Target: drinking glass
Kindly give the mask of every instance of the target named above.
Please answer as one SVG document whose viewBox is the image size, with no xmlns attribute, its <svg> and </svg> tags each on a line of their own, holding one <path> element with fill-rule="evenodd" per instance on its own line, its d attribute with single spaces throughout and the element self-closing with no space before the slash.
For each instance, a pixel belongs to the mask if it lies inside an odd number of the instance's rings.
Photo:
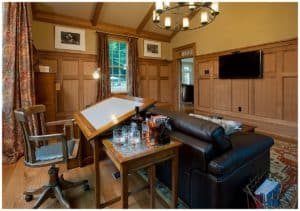
<svg viewBox="0 0 300 211">
<path fill-rule="evenodd" d="M 139 130 L 135 130 L 132 132 L 132 136 L 130 140 L 132 145 L 134 145 L 134 146 L 139 143 L 140 143 L 141 140 L 140 135 L 140 131 Z"/>
<path fill-rule="evenodd" d="M 113 142 L 116 144 L 121 144 L 122 134 L 122 129 L 121 128 L 117 128 L 113 130 Z"/>
<path fill-rule="evenodd" d="M 149 127 L 148 122 L 144 121 L 142 124 L 142 141 L 145 142 L 149 139 Z"/>
<path fill-rule="evenodd" d="M 126 144 L 127 140 L 128 142 L 129 136 L 129 129 L 127 125 L 124 125 L 122 128 L 122 135 L 121 142 L 122 144 Z"/>
</svg>

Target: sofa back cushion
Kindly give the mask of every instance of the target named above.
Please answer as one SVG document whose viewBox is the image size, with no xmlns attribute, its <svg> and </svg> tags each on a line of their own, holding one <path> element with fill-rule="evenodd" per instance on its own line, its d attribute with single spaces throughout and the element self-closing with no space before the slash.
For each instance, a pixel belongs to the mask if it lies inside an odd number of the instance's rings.
<svg viewBox="0 0 300 211">
<path fill-rule="evenodd" d="M 155 114 L 160 114 L 168 116 L 171 120 L 172 125 L 173 129 L 177 130 L 194 137 L 206 142 L 211 143 L 217 151 L 222 152 L 229 150 L 231 147 L 231 143 L 229 138 L 226 138 L 224 130 L 220 125 L 210 122 L 209 121 L 188 116 L 188 115 L 183 113 L 166 111 L 161 109 L 152 108 L 150 111 Z"/>
</svg>

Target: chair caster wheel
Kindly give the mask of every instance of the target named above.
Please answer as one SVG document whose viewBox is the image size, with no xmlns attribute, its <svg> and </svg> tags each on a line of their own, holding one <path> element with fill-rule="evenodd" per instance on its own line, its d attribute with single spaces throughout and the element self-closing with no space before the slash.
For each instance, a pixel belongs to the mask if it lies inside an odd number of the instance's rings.
<svg viewBox="0 0 300 211">
<path fill-rule="evenodd" d="M 87 183 L 83 185 L 83 190 L 85 191 L 89 191 L 90 189 L 90 187 L 88 183 Z"/>
<path fill-rule="evenodd" d="M 25 195 L 25 201 L 28 202 L 32 200 L 33 199 L 33 195 Z"/>
</svg>

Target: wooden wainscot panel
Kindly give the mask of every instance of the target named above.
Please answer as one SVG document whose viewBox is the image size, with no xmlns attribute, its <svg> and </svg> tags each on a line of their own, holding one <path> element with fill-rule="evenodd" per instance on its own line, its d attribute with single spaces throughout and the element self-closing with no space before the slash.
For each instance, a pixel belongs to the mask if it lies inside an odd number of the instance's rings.
<svg viewBox="0 0 300 211">
<path fill-rule="evenodd" d="M 283 103 L 283 119 L 285 120 L 297 122 L 298 114 L 298 103 L 297 77 L 285 77 L 287 78 L 283 78 L 283 94 L 284 98 Z"/>
<path fill-rule="evenodd" d="M 171 93 L 170 84 L 169 80 L 160 80 L 160 102 L 168 103 L 171 102 Z"/>
<path fill-rule="evenodd" d="M 161 65 L 160 68 L 160 72 L 159 70 L 160 77 L 165 78 L 169 78 L 169 66 L 167 65 Z"/>
<path fill-rule="evenodd" d="M 202 62 L 198 63 L 198 71 L 200 78 L 208 78 L 211 76 L 209 75 L 213 73 L 213 62 L 211 61 L 205 61 L 207 62 Z"/>
<path fill-rule="evenodd" d="M 89 106 L 95 104 L 97 101 L 97 80 L 93 80 L 93 79 L 91 80 L 84 80 L 83 99 L 83 103 L 84 103 L 83 107 Z"/>
<path fill-rule="evenodd" d="M 213 108 L 216 109 L 230 111 L 231 109 L 231 80 L 227 80 L 215 79 L 213 81 Z"/>
<path fill-rule="evenodd" d="M 58 60 L 55 58 L 51 59 L 53 58 L 43 58 L 39 59 L 39 64 L 43 66 L 49 66 L 50 68 L 50 72 L 54 72 L 56 73 L 58 69 Z"/>
<path fill-rule="evenodd" d="M 265 50 L 263 56 L 263 74 L 268 73 L 275 73 L 276 71 L 276 52 Z"/>
<path fill-rule="evenodd" d="M 83 61 L 83 72 L 84 76 L 88 76 L 92 77 L 93 72 L 95 71 L 97 67 L 97 63 L 94 61 Z"/>
<path fill-rule="evenodd" d="M 139 83 L 139 89 L 140 87 L 139 91 L 140 89 L 139 94 L 140 92 L 139 96 L 143 98 L 148 98 L 149 96 L 149 90 L 148 81 L 146 80 L 140 80 Z"/>
<path fill-rule="evenodd" d="M 200 79 L 198 83 L 198 107 L 210 108 L 211 102 L 210 104 L 211 92 L 210 83 L 211 83 L 209 79 Z"/>
<path fill-rule="evenodd" d="M 158 81 L 156 80 L 149 80 L 149 87 L 148 91 L 149 95 L 149 98 L 154 99 L 156 99 L 157 101 L 158 97 Z"/>
<path fill-rule="evenodd" d="M 232 110 L 233 112 L 248 113 L 249 111 L 249 80 L 245 80 L 232 80 Z"/>
<path fill-rule="evenodd" d="M 297 57 L 298 59 L 297 50 L 297 46 L 293 45 L 286 48 L 283 52 L 283 70 L 284 72 L 297 73 L 298 71 L 298 62 Z"/>
<path fill-rule="evenodd" d="M 158 79 L 158 67 L 159 69 L 158 65 L 148 65 L 147 74 L 148 72 L 148 79 Z"/>
<path fill-rule="evenodd" d="M 62 74 L 64 77 L 67 76 L 78 76 L 79 72 L 78 73 L 79 66 L 78 68 L 79 62 L 78 60 L 63 60 L 62 63 Z"/>
<path fill-rule="evenodd" d="M 254 85 L 254 90 L 255 88 L 254 95 L 255 95 L 254 100 L 254 109 L 255 115 L 259 116 L 272 118 L 276 118 L 277 114 L 276 113 L 276 107 L 280 105 L 276 105 L 277 99 L 277 80 L 272 78 L 265 78 L 263 79 L 259 79 L 255 80 Z"/>
<path fill-rule="evenodd" d="M 77 80 L 64 80 L 63 83 L 63 104 L 64 112 L 75 112 L 79 110 L 79 100 L 78 96 L 79 90 L 79 81 Z"/>
<path fill-rule="evenodd" d="M 140 80 L 145 80 L 147 75 L 146 76 L 146 71 L 147 65 L 141 64 L 139 67 L 139 72 Z"/>
</svg>

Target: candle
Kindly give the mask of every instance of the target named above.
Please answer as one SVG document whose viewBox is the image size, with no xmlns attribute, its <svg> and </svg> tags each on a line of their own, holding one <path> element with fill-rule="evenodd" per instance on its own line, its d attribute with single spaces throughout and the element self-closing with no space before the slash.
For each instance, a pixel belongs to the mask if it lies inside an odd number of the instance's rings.
<svg viewBox="0 0 300 211">
<path fill-rule="evenodd" d="M 184 17 L 183 20 L 183 27 L 184 29 L 188 29 L 189 27 L 189 19 L 186 17 Z"/>
<path fill-rule="evenodd" d="M 171 19 L 168 15 L 168 17 L 165 17 L 165 28 L 170 28 L 171 26 Z"/>
<path fill-rule="evenodd" d="M 208 15 L 206 11 L 202 12 L 201 13 L 201 23 L 203 24 L 207 24 L 208 22 Z"/>
<path fill-rule="evenodd" d="M 155 23 L 159 23 L 160 22 L 160 18 L 159 14 L 155 11 L 157 10 L 153 10 L 153 22 Z"/>
</svg>

